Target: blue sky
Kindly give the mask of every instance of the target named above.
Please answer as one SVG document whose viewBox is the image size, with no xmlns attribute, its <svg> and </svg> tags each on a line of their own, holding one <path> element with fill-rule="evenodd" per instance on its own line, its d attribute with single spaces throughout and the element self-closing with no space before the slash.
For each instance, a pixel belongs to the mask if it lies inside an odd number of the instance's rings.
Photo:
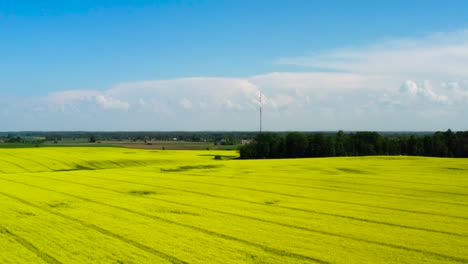
<svg viewBox="0 0 468 264">
<path fill-rule="evenodd" d="M 463 115 L 468 109 L 468 19 L 468 3 L 463 1 L 286 1 L 67 1 L 0 1 L 0 130 L 257 130 L 255 97 L 261 90 L 265 98 L 265 127 L 270 130 L 425 130 L 468 129 L 468 119 Z"/>
</svg>

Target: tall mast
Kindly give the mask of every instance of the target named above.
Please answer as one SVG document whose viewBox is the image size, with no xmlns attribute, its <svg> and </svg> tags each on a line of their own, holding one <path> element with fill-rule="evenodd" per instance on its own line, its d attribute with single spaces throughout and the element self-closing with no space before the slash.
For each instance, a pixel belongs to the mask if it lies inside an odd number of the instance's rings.
<svg viewBox="0 0 468 264">
<path fill-rule="evenodd" d="M 260 130 L 260 134 L 262 131 L 262 94 L 260 90 L 259 101 L 259 118 L 260 124 L 259 123 Z"/>
</svg>

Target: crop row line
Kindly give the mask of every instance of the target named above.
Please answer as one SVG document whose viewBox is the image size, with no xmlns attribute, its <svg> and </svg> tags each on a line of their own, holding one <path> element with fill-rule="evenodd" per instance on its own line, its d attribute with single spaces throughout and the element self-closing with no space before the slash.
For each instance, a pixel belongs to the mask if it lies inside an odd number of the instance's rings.
<svg viewBox="0 0 468 264">
<path fill-rule="evenodd" d="M 142 177 L 146 178 L 159 179 L 169 180 L 183 182 L 191 182 L 199 184 L 214 185 L 219 186 L 246 190 L 266 193 L 287 196 L 296 198 L 300 198 L 312 200 L 317 200 L 333 202 L 351 204 L 351 203 L 333 200 L 329 200 L 309 197 L 278 192 L 274 192 L 262 190 L 251 188 L 227 185 L 223 184 L 210 183 L 188 180 L 182 180 L 157 176 L 157 177 L 132 174 L 126 174 L 118 173 L 114 172 L 113 174 L 119 175 L 130 176 Z M 440 201 L 434 201 L 423 199 L 412 198 L 395 196 L 383 195 L 368 193 L 360 192 L 356 192 L 334 189 L 323 188 L 317 187 L 308 187 L 306 188 L 321 189 L 329 191 L 333 191 L 353 193 L 364 194 L 362 195 L 381 196 L 401 199 L 416 200 L 426 202 L 438 203 L 454 205 L 461 206 L 468 206 L 467 204 L 453 203 L 444 202 Z M 382 207 L 381 208 L 385 209 L 396 210 L 398 211 L 402 209 L 397 209 L 389 207 L 388 208 Z M 417 211 L 406 211 L 409 212 L 418 212 L 424 214 L 433 214 L 429 213 Z M 373 206 L 356 203 L 357 205 L 361 205 L 370 207 L 374 207 Z M 452 217 L 456 218 L 467 219 L 463 217 L 453 216 Z M 438 215 L 441 216 L 448 216 L 446 215 Z M 99 179 L 104 179 L 103 177 Z M 379 208 L 377 206 L 374 208 Z"/>
<path fill-rule="evenodd" d="M 437 216 L 453 218 L 465 220 L 468 220 L 468 217 L 457 216 L 426 212 L 413 210 L 409 210 L 397 208 L 382 206 L 371 205 L 359 203 L 343 201 L 333 200 L 328 199 L 299 196 L 288 194 L 274 192 L 270 192 L 251 188 L 248 188 L 248 190 L 262 192 L 270 193 L 274 194 L 291 196 L 297 198 L 305 198 L 311 200 L 330 202 L 335 203 L 355 205 L 372 208 L 383 209 L 410 213 Z M 124 174 L 126 175 L 146 178 L 157 179 L 161 179 L 177 181 L 187 181 L 185 180 L 181 180 L 169 178 L 148 176 L 131 174 Z M 295 186 L 299 187 L 310 188 L 307 186 L 299 186 L 291 184 L 283 184 L 289 186 Z M 238 188 L 242 189 L 243 187 L 232 186 L 228 185 L 229 187 L 234 188 Z M 120 173 L 113 173 L 119 175 L 125 175 Z M 193 183 L 195 181 L 186 180 Z M 270 183 L 267 181 L 259 181 L 264 182 Z M 195 182 L 196 183 L 202 183 L 200 182 Z M 212 184 L 210 183 L 204 183 L 207 184 Z M 77 174 L 72 174 L 75 175 Z"/>
<path fill-rule="evenodd" d="M 46 262 L 50 264 L 61 264 L 61 262 L 39 249 L 28 241 L 20 236 L 11 232 L 11 231 L 1 226 L 0 227 L 0 233 L 6 234 L 12 238 L 23 247 L 40 258 Z"/>
<path fill-rule="evenodd" d="M 140 198 L 159 201 L 177 205 L 180 205 L 197 209 L 198 210 L 200 209 L 216 213 L 221 214 L 243 218 L 276 225 L 309 232 L 314 233 L 341 238 L 347 239 L 360 242 L 382 246 L 397 249 L 414 252 L 445 258 L 457 258 L 451 256 L 440 254 L 435 252 L 418 249 L 411 248 L 395 244 L 387 243 L 349 236 L 305 227 L 273 221 L 255 217 L 217 210 L 205 207 L 184 203 L 153 197 L 141 196 L 137 196 Z M 51 178 L 45 177 L 41 177 L 61 182 L 73 184 L 112 192 L 117 193 L 123 195 L 128 195 L 128 193 L 109 188 L 97 186 L 71 181 L 62 180 Z"/>
<path fill-rule="evenodd" d="M 275 207 L 290 210 L 305 212 L 307 213 L 323 215 L 352 220 L 363 222 L 390 226 L 408 229 L 430 232 L 456 236 L 467 237 L 467 235 L 445 231 L 418 227 L 409 226 L 387 222 L 349 216 L 329 213 L 293 207 L 277 205 L 267 205 L 263 203 L 247 200 L 242 199 L 223 196 L 194 191 L 187 190 L 170 187 L 156 185 L 139 183 L 128 181 L 119 180 L 96 177 L 91 176 L 79 175 L 82 177 L 92 178 L 97 179 L 118 182 L 134 184 L 139 185 L 166 189 L 195 194 L 216 198 L 224 199 L 243 202 L 264 206 Z M 15 182 L 15 181 L 2 178 L 0 179 Z M 28 185 L 28 184 L 20 182 L 16 182 L 21 184 Z"/>
<path fill-rule="evenodd" d="M 78 175 L 84 177 L 117 182 L 127 183 L 134 184 L 151 187 L 160 188 L 190 193 L 211 197 L 231 200 L 243 202 L 265 206 L 275 207 L 292 210 L 305 212 L 342 218 L 364 222 L 378 224 L 393 226 L 410 229 L 439 233 L 457 236 L 468 237 L 467 235 L 460 234 L 451 232 L 431 229 L 416 227 L 409 226 L 386 222 L 382 221 L 372 220 L 350 216 L 344 215 L 321 212 L 313 210 L 299 208 L 286 206 L 276 205 L 267 205 L 263 203 L 242 199 L 206 193 L 201 192 L 181 189 L 165 186 L 149 184 L 135 182 L 122 180 L 104 178 L 85 175 Z M 139 175 L 134 175 L 124 174 L 127 176 L 137 176 Z M 308 198 L 312 200 L 314 198 Z M 266 193 L 270 192 L 265 191 Z"/>
<path fill-rule="evenodd" d="M 468 188 L 468 186 L 449 185 L 445 184 L 438 184 L 422 182 L 408 181 L 403 181 L 388 179 L 384 179 L 372 177 L 354 177 L 352 176 L 336 175 L 341 178 L 366 179 L 395 182 L 406 183 L 419 184 L 423 185 L 440 186 L 452 187 L 463 188 Z M 411 190 L 427 192 L 446 193 L 446 192 L 433 191 L 429 190 L 422 190 L 406 188 L 402 188 L 391 186 L 366 184 L 364 185 L 383 187 L 387 188 Z M 286 176 L 280 176 L 270 175 L 269 178 L 279 178 L 290 179 L 307 180 L 306 178 L 294 177 L 289 176 L 285 177 Z M 468 196 L 467 194 L 457 193 L 450 193 L 450 192 L 446 194 Z M 353 184 L 349 182 L 334 181 L 327 180 L 321 180 L 324 181 Z M 235 178 L 242 179 L 255 180 L 248 177 L 237 177 Z M 284 183 L 272 182 L 270 181 L 269 183 L 280 184 Z M 133 169 L 127 166 L 126 170 L 131 170 Z M 143 169 L 146 171 L 154 171 L 151 169 Z M 467 206 L 464 204 L 460 204 L 456 203 L 453 205 L 462 205 Z M 233 178 L 228 176 L 220 176 L 226 178 Z M 156 168 L 160 167 L 153 167 Z M 107 169 L 102 169 L 105 170 Z"/>
<path fill-rule="evenodd" d="M 83 221 L 60 213 L 50 210 L 44 208 L 36 205 L 20 198 L 11 195 L 6 193 L 0 192 L 0 195 L 4 196 L 17 201 L 28 206 L 33 207 L 40 210 L 48 213 L 74 222 L 86 227 L 94 230 L 104 235 L 114 238 L 131 245 L 143 250 L 154 255 L 164 258 L 176 264 L 181 263 L 188 263 L 174 257 L 161 252 L 142 244 L 114 233 L 110 231 L 89 223 Z"/>
<path fill-rule="evenodd" d="M 377 184 L 361 183 L 342 181 L 323 179 L 317 179 L 316 181 L 335 183 L 339 183 L 353 185 L 360 185 L 378 187 L 382 188 L 386 188 L 400 190 L 407 190 L 421 192 L 436 193 L 452 195 L 461 196 L 468 196 L 468 194 L 463 193 L 453 192 L 437 191 L 433 190 L 415 189 L 411 188 L 399 187 L 384 185 Z M 261 182 L 270 183 L 280 185 L 298 187 L 307 188 L 311 188 L 311 186 L 306 185 L 302 185 L 283 183 L 276 182 L 272 181 L 268 181 L 260 180 L 256 179 L 244 178 L 245 179 Z"/>
<path fill-rule="evenodd" d="M 468 188 L 468 186 L 462 186 L 456 185 L 429 183 L 425 182 L 409 181 L 405 181 L 389 179 L 385 179 L 372 177 L 363 177 L 359 176 L 357 177 L 341 175 L 334 175 L 337 176 L 340 178 L 344 178 L 361 179 L 367 179 L 374 180 L 385 181 L 401 183 L 405 183 L 416 184 L 434 186 L 454 187 L 461 188 Z M 288 178 L 286 177 L 280 177 L 283 178 Z M 278 176 L 273 176 L 276 177 Z"/>
<path fill-rule="evenodd" d="M 431 201 L 423 199 L 415 198 L 412 196 L 405 197 L 390 195 L 378 194 L 366 192 L 358 191 L 352 191 L 348 188 L 329 188 L 308 186 L 306 188 L 312 189 L 332 191 L 339 192 L 351 193 L 355 194 L 375 196 L 386 197 L 411 200 L 422 200 L 428 202 L 438 203 L 455 205 L 468 206 L 468 204 L 455 203 L 439 201 Z M 191 180 L 182 180 L 170 178 L 156 177 L 163 179 L 177 181 L 183 181 L 201 184 L 217 186 L 233 188 L 248 190 L 253 191 L 262 192 L 298 198 L 310 199 L 310 197 L 285 193 L 269 191 L 261 190 L 253 188 L 244 187 L 228 185 L 224 184 L 212 183 L 203 182 Z M 287 184 L 290 186 L 294 186 L 296 185 Z M 295 187 L 301 187 L 300 185 Z"/>
<path fill-rule="evenodd" d="M 16 181 L 8 179 L 0 178 L 0 180 L 8 181 L 56 193 L 75 198 L 81 200 L 124 211 L 170 224 L 176 225 L 197 231 L 209 235 L 230 241 L 234 241 L 242 244 L 254 247 L 264 250 L 266 252 L 282 257 L 289 257 L 301 260 L 313 261 L 319 263 L 329 263 L 319 259 L 304 255 L 274 248 L 259 244 L 239 238 L 220 233 L 202 228 L 170 220 L 160 217 L 136 211 L 131 209 L 101 202 L 75 195 L 46 188 L 34 185 Z M 34 205 L 36 207 L 71 220 L 81 222 L 91 228 L 94 227 L 102 229 L 92 224 L 89 224 L 77 219 L 55 212 Z M 31 205 L 32 204 L 19 198 L 15 197 L 19 201 L 23 201 Z M 110 234 L 113 234 L 109 231 L 103 229 L 99 232 L 104 231 Z M 121 236 L 114 234 L 117 238 Z M 8 195 L 0 192 L 0 194 Z M 142 246 L 147 247 L 146 246 L 139 244 Z"/>
<path fill-rule="evenodd" d="M 322 179 L 318 181 L 337 183 L 342 183 L 352 185 L 357 185 L 372 186 L 376 187 L 393 189 L 400 190 L 407 190 L 419 192 L 425 192 L 432 193 L 445 194 L 459 196 L 468 196 L 468 194 L 452 192 L 449 192 L 430 190 L 414 189 L 410 188 L 398 187 L 383 185 L 374 184 L 362 183 L 355 183 L 342 181 L 328 180 L 324 180 Z M 275 182 L 260 180 L 254 180 L 256 181 L 275 184 L 287 186 L 289 186 L 307 188 L 314 188 L 310 186 L 294 184 L 280 183 Z"/>
<path fill-rule="evenodd" d="M 7 160 L 1 159 L 0 160 L 1 161 L 8 164 L 15 166 L 27 172 L 28 172 L 32 173 L 33 172 L 17 164 Z"/>
<path fill-rule="evenodd" d="M 351 184 L 356 184 L 381 187 L 397 189 L 402 189 L 419 191 L 432 192 L 439 192 L 437 191 L 427 190 L 404 188 L 392 186 L 374 184 L 362 183 L 358 183 L 343 181 L 338 181 L 322 179 L 296 177 L 290 176 L 286 176 L 268 175 L 268 179 L 276 178 L 277 179 L 285 179 L 292 180 L 290 179 L 303 180 L 324 181 L 340 183 Z M 409 181 L 401 181 L 388 179 L 384 179 L 371 177 L 359 177 L 347 176 L 339 174 L 335 175 L 341 178 L 364 179 L 368 179 L 385 181 L 389 181 L 403 183 L 408 183 L 425 185 L 436 186 L 454 187 L 461 188 L 468 188 L 468 186 L 464 186 L 441 184 L 428 183 Z M 249 177 L 240 177 L 236 176 L 235 178 L 237 179 L 256 180 L 260 180 Z M 447 193 L 450 194 L 468 196 L 467 194 L 461 193 Z M 226 178 L 234 178 L 229 176 L 219 176 Z M 280 182 L 274 181 L 272 183 L 283 184 Z M 182 174 L 189 175 L 189 174 L 181 172 Z M 154 170 L 145 170 L 150 171 L 154 172 Z M 203 175 L 197 174 L 201 177 Z M 127 170 L 132 170 L 131 168 Z"/>
<path fill-rule="evenodd" d="M 352 191 L 348 188 L 341 188 L 339 189 L 335 188 L 331 188 L 317 187 L 307 186 L 306 188 L 329 191 L 349 193 L 372 196 L 401 199 L 406 200 L 413 200 L 433 203 L 444 204 L 468 207 L 468 204 L 460 203 L 456 203 L 444 201 L 437 201 L 424 199 L 416 198 L 412 196 L 405 197 L 392 195 L 379 194 L 359 191 Z M 145 176 L 140 176 L 141 177 L 148 177 L 158 179 L 163 179 L 177 181 L 191 182 L 201 184 L 219 186 L 233 188 L 241 189 L 260 192 L 268 193 L 286 196 L 297 198 L 314 199 L 309 197 L 285 193 L 268 191 L 251 188 L 235 186 L 215 183 L 211 183 L 189 180 L 182 180 L 170 178 Z M 130 174 L 113 173 L 119 175 L 128 175 Z M 132 175 L 134 176 L 138 176 L 140 175 Z"/>
<path fill-rule="evenodd" d="M 45 168 L 50 171 L 54 170 L 53 169 L 43 164 L 32 159 L 28 159 L 28 162 L 31 162 L 38 165 L 43 167 L 44 168 Z M 24 159 L 23 157 L 19 157 L 10 153 L 6 153 L 6 152 L 2 154 L 8 155 L 14 158 L 19 160 L 23 160 Z"/>
</svg>

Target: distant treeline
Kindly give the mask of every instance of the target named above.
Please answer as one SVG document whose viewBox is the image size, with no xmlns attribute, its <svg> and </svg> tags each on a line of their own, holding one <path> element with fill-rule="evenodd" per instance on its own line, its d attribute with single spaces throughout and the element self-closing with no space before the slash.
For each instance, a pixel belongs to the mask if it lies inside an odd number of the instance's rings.
<svg viewBox="0 0 468 264">
<path fill-rule="evenodd" d="M 116 131 L 104 132 L 82 131 L 62 131 L 52 132 L 30 131 L 28 132 L 0 132 L 0 140 L 7 142 L 22 142 L 28 139 L 38 139 L 48 141 L 70 141 L 81 139 L 89 140 L 93 138 L 97 141 L 153 141 L 155 140 L 168 141 L 176 139 L 180 141 L 199 142 L 218 142 L 223 141 L 227 144 L 238 144 L 243 140 L 250 140 L 256 137 L 259 132 L 247 131 L 243 132 L 215 131 L 146 131 L 122 132 Z M 433 132 L 380 132 L 380 134 L 388 136 L 397 135 L 431 135 Z M 285 136 L 290 132 L 276 132 L 277 135 Z M 336 132 L 320 132 L 326 135 L 331 135 L 336 134 Z M 303 132 L 308 135 L 316 132 Z"/>
<path fill-rule="evenodd" d="M 361 132 L 347 133 L 340 131 L 335 134 L 325 133 L 310 133 L 292 132 L 287 134 L 269 133 L 259 133 L 251 143 L 240 147 L 240 158 L 245 159 L 293 158 L 318 157 L 353 156 L 389 155 L 429 156 L 438 157 L 468 157 L 468 131 L 462 132 L 452 132 L 450 129 L 445 132 L 436 132 L 428 135 L 388 134 L 384 135 L 377 132 Z"/>
<path fill-rule="evenodd" d="M 45 139 L 42 141 L 72 141 L 80 139 L 84 139 L 90 142 L 103 141 L 132 141 L 136 142 L 151 141 L 170 141 L 175 140 L 193 142 L 210 142 L 228 145 L 233 145 L 240 144 L 243 139 L 253 139 L 258 132 L 218 132 L 214 131 L 202 132 L 204 131 L 198 132 L 171 131 L 165 132 L 154 131 L 130 132 L 99 132 L 75 131 L 53 132 L 38 132 L 0 132 L 0 141 L 7 142 L 23 142 L 29 138 L 36 138 L 40 137 Z"/>
</svg>

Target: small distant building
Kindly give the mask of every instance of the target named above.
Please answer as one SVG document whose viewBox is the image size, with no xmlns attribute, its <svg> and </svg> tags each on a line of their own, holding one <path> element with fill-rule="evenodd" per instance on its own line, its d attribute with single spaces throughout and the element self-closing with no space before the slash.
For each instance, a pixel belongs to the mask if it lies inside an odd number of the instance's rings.
<svg viewBox="0 0 468 264">
<path fill-rule="evenodd" d="M 250 139 L 242 139 L 241 142 L 242 145 L 244 145 L 252 143 L 252 140 Z"/>
</svg>

